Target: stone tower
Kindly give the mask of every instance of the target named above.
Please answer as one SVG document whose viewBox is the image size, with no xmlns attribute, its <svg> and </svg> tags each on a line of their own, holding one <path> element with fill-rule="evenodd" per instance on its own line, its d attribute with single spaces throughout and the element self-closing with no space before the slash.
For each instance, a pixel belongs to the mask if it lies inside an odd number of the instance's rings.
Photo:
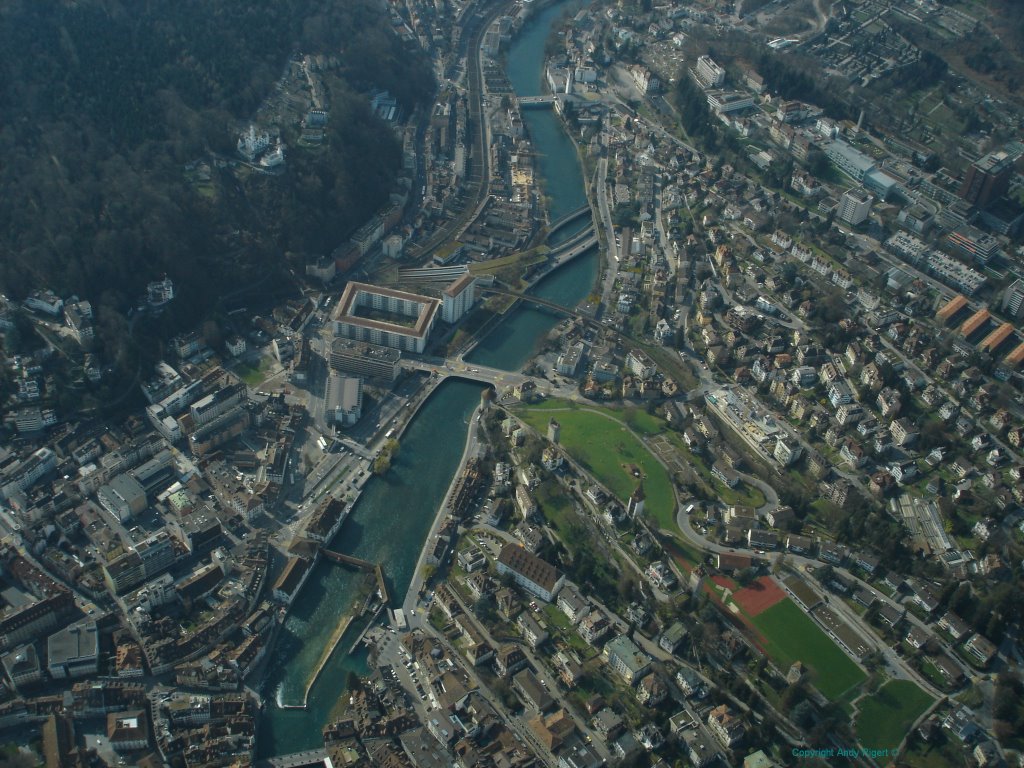
<svg viewBox="0 0 1024 768">
<path fill-rule="evenodd" d="M 547 437 L 550 442 L 554 444 L 559 444 L 560 434 L 560 424 L 553 418 L 551 418 L 548 425 L 547 433 Z"/>
</svg>

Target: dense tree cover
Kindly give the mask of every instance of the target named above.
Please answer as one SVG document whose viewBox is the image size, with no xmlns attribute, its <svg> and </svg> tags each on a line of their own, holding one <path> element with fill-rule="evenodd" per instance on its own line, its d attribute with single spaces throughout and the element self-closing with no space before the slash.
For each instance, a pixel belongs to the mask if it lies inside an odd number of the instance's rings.
<svg viewBox="0 0 1024 768">
<path fill-rule="evenodd" d="M 848 116 L 849 108 L 829 87 L 829 80 L 822 80 L 821 73 L 802 69 L 776 52 L 762 49 L 755 58 L 755 68 L 763 78 L 768 90 L 781 96 L 786 99 L 796 99 L 809 102 L 822 107 L 826 113 L 834 117 L 841 118 Z"/>
<path fill-rule="evenodd" d="M 65 295 L 75 291 L 100 305 L 124 311 L 150 280 L 165 272 L 183 289 L 179 293 L 200 310 L 223 292 L 266 275 L 286 251 L 321 253 L 338 244 L 384 201 L 399 164 L 399 142 L 370 111 L 364 94 L 371 86 L 389 89 L 409 111 L 432 94 L 432 76 L 421 55 L 404 50 L 382 9 L 368 0 L 334 3 L 324 0 L 150 0 L 130 4 L 107 0 L 64 3 L 51 0 L 0 0 L 0 252 L 0 289 L 18 298 L 33 288 L 50 287 Z M 299 51 L 336 57 L 339 65 L 326 80 L 331 112 L 326 145 L 313 151 L 289 150 L 284 176 L 239 176 L 213 163 L 212 194 L 201 195 L 187 183 L 183 165 L 196 159 L 233 156 L 237 130 L 271 92 L 290 56 Z M 281 126 L 286 142 L 296 126 Z"/>
</svg>

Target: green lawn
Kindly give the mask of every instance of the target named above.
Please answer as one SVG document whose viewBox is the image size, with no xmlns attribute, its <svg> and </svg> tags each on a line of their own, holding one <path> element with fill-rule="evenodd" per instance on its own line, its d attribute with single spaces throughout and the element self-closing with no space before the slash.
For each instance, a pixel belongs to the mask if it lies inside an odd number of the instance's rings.
<svg viewBox="0 0 1024 768">
<path fill-rule="evenodd" d="M 672 529 L 674 522 L 675 498 L 669 474 L 644 445 L 614 415 L 610 418 L 586 407 L 552 413 L 549 408 L 527 408 L 518 414 L 524 421 L 540 433 L 545 435 L 549 419 L 554 416 L 561 426 L 560 443 L 573 458 L 624 503 L 633 492 L 639 481 L 630 470 L 634 466 L 640 470 L 646 497 L 645 511 L 663 527 Z"/>
<path fill-rule="evenodd" d="M 667 437 L 677 449 L 684 460 L 701 478 L 710 488 L 716 498 L 726 505 L 739 505 L 757 508 L 765 504 L 766 500 L 763 493 L 757 488 L 741 480 L 740 484 L 735 488 L 730 488 L 713 476 L 711 469 L 701 455 L 692 453 L 686 446 L 677 432 L 666 432 Z"/>
<path fill-rule="evenodd" d="M 555 529 L 562 541 L 572 548 L 572 528 L 578 521 L 578 517 L 574 511 L 572 501 L 557 480 L 549 479 L 540 484 L 536 490 L 535 495 L 544 516 Z"/>
<path fill-rule="evenodd" d="M 866 749 L 889 750 L 890 756 L 898 746 L 915 720 L 932 704 L 933 699 L 913 682 L 906 680 L 891 680 L 880 688 L 876 693 L 860 702 L 855 729 L 859 740 Z"/>
<path fill-rule="evenodd" d="M 635 432 L 648 436 L 659 434 L 667 429 L 667 425 L 664 419 L 641 408 L 630 406 L 616 408 L 596 405 L 581 406 L 576 402 L 553 398 L 529 405 L 528 411 L 557 411 L 566 409 L 577 410 L 583 409 L 594 412 L 602 413 L 625 423 Z M 552 414 L 558 421 L 561 417 L 557 414 Z"/>
<path fill-rule="evenodd" d="M 798 659 L 812 674 L 812 683 L 823 695 L 834 700 L 866 678 L 865 673 L 793 602 L 788 597 L 750 620 L 764 636 L 766 650 L 784 672 Z"/>
<path fill-rule="evenodd" d="M 265 373 L 268 366 L 266 358 L 261 358 L 256 366 L 241 363 L 235 366 L 234 371 L 248 386 L 253 387 L 259 386 L 263 382 L 266 377 Z"/>
<path fill-rule="evenodd" d="M 613 416 L 622 420 L 633 430 L 646 436 L 658 435 L 665 430 L 667 425 L 663 419 L 656 415 L 648 413 L 644 410 L 637 408 L 627 408 L 622 411 L 612 411 L 606 408 Z"/>
</svg>

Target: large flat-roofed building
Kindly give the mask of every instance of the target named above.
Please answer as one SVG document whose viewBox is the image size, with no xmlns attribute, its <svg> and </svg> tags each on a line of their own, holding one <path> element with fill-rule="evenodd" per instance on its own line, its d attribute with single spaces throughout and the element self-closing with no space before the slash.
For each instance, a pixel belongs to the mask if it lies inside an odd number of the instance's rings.
<svg viewBox="0 0 1024 768">
<path fill-rule="evenodd" d="M 402 354 L 399 350 L 355 341 L 344 338 L 337 338 L 332 341 L 330 356 L 330 367 L 340 373 L 367 378 L 393 381 L 398 375 L 400 369 L 399 362 Z"/>
<path fill-rule="evenodd" d="M 441 301 L 435 298 L 351 281 L 346 287 L 335 310 L 333 321 L 335 335 L 342 337 L 421 354 L 426 346 L 426 342 L 437 316 Z"/>
<path fill-rule="evenodd" d="M 931 251 L 926 259 L 924 270 L 967 296 L 972 296 L 987 282 L 987 277 L 983 274 L 938 251 Z"/>
<path fill-rule="evenodd" d="M 246 385 L 239 383 L 221 389 L 202 398 L 192 405 L 190 411 L 194 425 L 199 427 L 212 421 L 235 406 L 245 401 L 246 397 Z"/>
<path fill-rule="evenodd" d="M 845 192 L 841 197 L 836 216 L 840 220 L 855 226 L 867 219 L 871 209 L 873 198 L 863 190 L 853 189 Z"/>
<path fill-rule="evenodd" d="M 17 648 L 0 658 L 4 670 L 15 687 L 29 685 L 42 680 L 43 676 L 42 668 L 37 654 L 34 645 L 30 643 Z"/>
<path fill-rule="evenodd" d="M 54 679 L 74 678 L 98 673 L 99 640 L 96 622 L 87 622 L 70 626 L 50 636 L 47 642 L 48 660 L 48 671 Z"/>
<path fill-rule="evenodd" d="M 754 103 L 754 98 L 749 95 L 733 91 L 709 91 L 706 97 L 709 107 L 718 114 L 727 114 L 753 107 Z"/>
<path fill-rule="evenodd" d="M 825 149 L 828 159 L 841 171 L 848 176 L 859 182 L 863 181 L 866 175 L 876 167 L 874 160 L 841 140 L 836 140 L 827 144 Z"/>
<path fill-rule="evenodd" d="M 1014 319 L 1019 319 L 1024 313 L 1024 281 L 1017 279 L 1007 287 L 1003 295 L 1002 302 L 1002 308 L 1004 312 Z"/>
<path fill-rule="evenodd" d="M 970 258 L 982 265 L 987 265 L 999 252 L 999 243 L 998 239 L 969 225 L 961 225 L 947 236 L 949 244 L 961 254 Z"/>
<path fill-rule="evenodd" d="M 133 477 L 126 473 L 118 475 L 112 479 L 108 485 L 101 486 L 96 494 L 101 505 L 121 523 L 145 510 L 148 503 L 145 488 Z"/>
<path fill-rule="evenodd" d="M 698 58 L 696 67 L 692 70 L 693 74 L 703 89 L 720 88 L 725 82 L 725 70 L 712 59 L 709 56 L 703 55 Z"/>
<path fill-rule="evenodd" d="M 603 651 L 603 658 L 628 684 L 632 685 L 648 671 L 652 659 L 645 653 L 626 635 L 620 635 L 608 642 Z"/>
</svg>

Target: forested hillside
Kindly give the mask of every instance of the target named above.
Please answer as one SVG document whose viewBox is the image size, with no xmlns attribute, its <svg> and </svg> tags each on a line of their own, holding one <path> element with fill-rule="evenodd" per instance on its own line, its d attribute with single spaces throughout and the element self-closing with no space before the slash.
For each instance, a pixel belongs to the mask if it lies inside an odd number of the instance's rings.
<svg viewBox="0 0 1024 768">
<path fill-rule="evenodd" d="M 18 299 L 33 288 L 49 287 L 65 295 L 75 291 L 103 307 L 127 309 L 148 281 L 166 271 L 182 289 L 180 294 L 199 310 L 227 288 L 239 285 L 278 263 L 285 252 L 321 253 L 338 244 L 383 202 L 401 162 L 398 141 L 370 111 L 365 94 L 372 87 L 389 89 L 408 111 L 433 92 L 430 69 L 423 57 L 402 47 L 381 5 L 369 0 L 79 0 L 0 0 L 0 289 Z M 341 62 L 326 78 L 331 114 L 325 144 L 314 151 L 289 150 L 284 175 L 235 175 L 212 162 L 214 194 L 200 195 L 186 182 L 185 163 L 234 156 L 237 129 L 272 90 L 290 56 L 298 52 L 331 55 Z"/>
</svg>

